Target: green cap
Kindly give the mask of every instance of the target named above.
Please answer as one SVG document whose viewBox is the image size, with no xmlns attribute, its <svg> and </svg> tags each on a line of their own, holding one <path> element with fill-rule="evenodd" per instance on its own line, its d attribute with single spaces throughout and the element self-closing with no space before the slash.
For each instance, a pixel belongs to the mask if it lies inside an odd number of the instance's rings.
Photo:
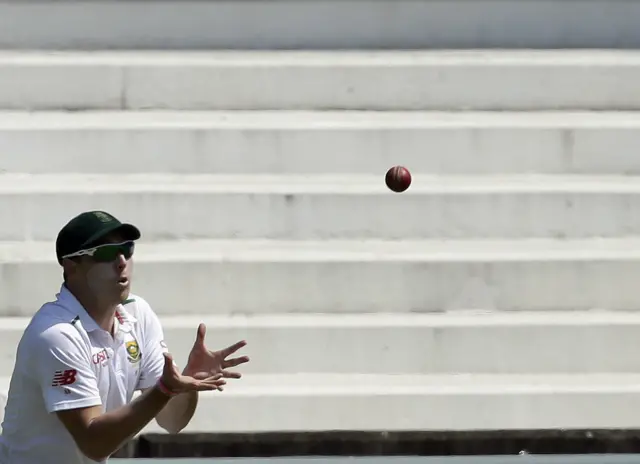
<svg viewBox="0 0 640 464">
<path fill-rule="evenodd" d="M 61 230 L 58 235 L 56 242 L 56 253 L 59 264 L 62 264 L 62 257 L 90 247 L 95 245 L 108 234 L 116 231 L 122 233 L 126 240 L 135 240 L 139 239 L 141 235 L 138 228 L 130 224 L 122 223 L 112 215 L 103 211 L 89 211 L 81 214 L 70 220 Z"/>
</svg>

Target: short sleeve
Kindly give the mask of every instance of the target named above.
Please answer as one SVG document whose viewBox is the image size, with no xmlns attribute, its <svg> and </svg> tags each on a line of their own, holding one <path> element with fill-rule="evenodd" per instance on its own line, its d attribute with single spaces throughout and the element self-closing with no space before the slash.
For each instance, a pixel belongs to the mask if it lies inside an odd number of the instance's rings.
<svg viewBox="0 0 640 464">
<path fill-rule="evenodd" d="M 41 389 L 47 411 L 52 412 L 101 405 L 101 400 L 96 377 L 91 366 L 91 360 L 84 342 L 75 328 L 68 324 L 56 324 L 39 334 L 35 335 L 31 363 L 37 381 Z"/>
<path fill-rule="evenodd" d="M 141 374 L 138 382 L 137 389 L 142 390 L 148 388 L 153 387 L 161 376 L 164 368 L 164 358 L 163 353 L 168 352 L 168 349 L 164 339 L 164 333 L 159 318 L 146 301 L 137 296 L 136 301 L 140 326 L 144 341 L 142 356 Z"/>
</svg>

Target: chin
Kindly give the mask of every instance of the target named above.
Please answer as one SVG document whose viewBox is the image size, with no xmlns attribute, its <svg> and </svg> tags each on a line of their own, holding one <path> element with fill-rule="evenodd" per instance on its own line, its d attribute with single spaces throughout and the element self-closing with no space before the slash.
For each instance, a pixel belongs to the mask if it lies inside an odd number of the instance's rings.
<svg viewBox="0 0 640 464">
<path fill-rule="evenodd" d="M 128 299 L 130 295 L 130 287 L 128 286 L 120 292 L 120 301 L 124 301 Z"/>
</svg>

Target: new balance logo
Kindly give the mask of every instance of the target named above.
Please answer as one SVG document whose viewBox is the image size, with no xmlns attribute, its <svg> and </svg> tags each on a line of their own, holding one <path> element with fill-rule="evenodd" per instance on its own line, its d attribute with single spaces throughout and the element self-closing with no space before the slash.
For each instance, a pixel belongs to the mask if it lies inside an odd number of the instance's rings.
<svg viewBox="0 0 640 464">
<path fill-rule="evenodd" d="M 74 383 L 76 380 L 77 371 L 74 369 L 69 369 L 71 370 L 57 371 L 55 373 L 52 382 L 53 387 L 70 385 Z"/>
</svg>

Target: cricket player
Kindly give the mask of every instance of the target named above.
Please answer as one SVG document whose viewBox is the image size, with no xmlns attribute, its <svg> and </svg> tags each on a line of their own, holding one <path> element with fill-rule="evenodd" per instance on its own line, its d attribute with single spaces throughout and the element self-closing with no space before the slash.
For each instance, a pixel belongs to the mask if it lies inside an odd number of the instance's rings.
<svg viewBox="0 0 640 464">
<path fill-rule="evenodd" d="M 73 218 L 59 233 L 56 243 L 56 254 L 63 271 L 64 282 L 55 301 L 44 304 L 32 318 L 19 343 L 0 438 L 0 464 L 74 464 L 103 462 L 155 418 L 159 426 L 171 433 L 178 433 L 188 424 L 195 411 L 200 391 L 222 390 L 227 378 L 241 378 L 240 373 L 227 370 L 249 361 L 246 356 L 227 359 L 246 344 L 243 340 L 221 351 L 209 351 L 205 344 L 205 326 L 194 327 L 195 341 L 183 371 L 179 371 L 165 345 L 162 327 L 157 316 L 144 299 L 130 293 L 134 247 L 141 234 L 135 226 L 123 223 L 105 211 L 90 211 Z M 133 395 L 138 389 L 143 393 L 133 401 Z"/>
</svg>

